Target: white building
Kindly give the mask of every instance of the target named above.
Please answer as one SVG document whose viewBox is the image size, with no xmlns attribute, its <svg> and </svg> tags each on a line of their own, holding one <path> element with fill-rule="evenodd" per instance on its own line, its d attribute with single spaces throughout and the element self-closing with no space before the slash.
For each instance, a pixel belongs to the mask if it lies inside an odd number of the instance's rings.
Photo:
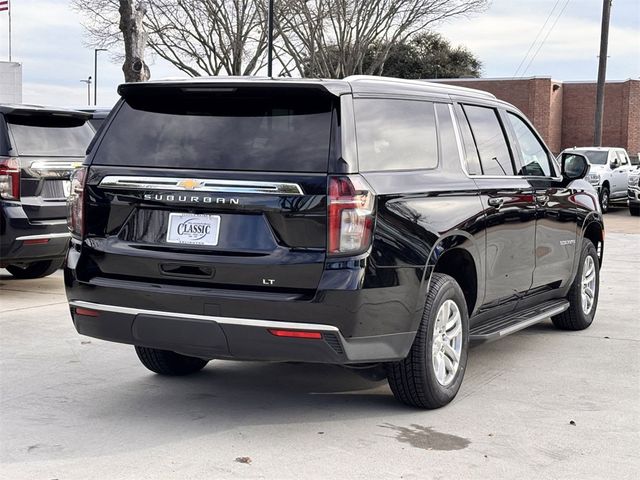
<svg viewBox="0 0 640 480">
<path fill-rule="evenodd" d="M 22 103 L 22 64 L 15 62 L 0 61 L 0 103 Z"/>
</svg>

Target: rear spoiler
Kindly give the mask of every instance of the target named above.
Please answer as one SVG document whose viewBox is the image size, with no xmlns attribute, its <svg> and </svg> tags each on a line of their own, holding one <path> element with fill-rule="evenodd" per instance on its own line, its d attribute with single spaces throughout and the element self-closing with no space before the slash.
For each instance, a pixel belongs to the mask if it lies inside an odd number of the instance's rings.
<svg viewBox="0 0 640 480">
<path fill-rule="evenodd" d="M 4 113 L 5 115 L 28 116 L 34 115 L 35 116 L 54 116 L 74 118 L 88 120 L 92 117 L 90 113 L 73 110 L 60 108 L 23 106 L 16 106 L 14 107 L 4 107 L 0 109 L 0 113 Z"/>
<path fill-rule="evenodd" d="M 140 96 L 157 94 L 163 91 L 182 94 L 195 93 L 205 94 L 209 92 L 214 93 L 232 93 L 239 89 L 292 90 L 290 91 L 313 90 L 327 93 L 334 96 L 352 93 L 351 88 L 348 82 L 337 80 L 291 79 L 274 79 L 259 77 L 231 77 L 229 78 L 208 78 L 129 83 L 119 85 L 118 90 L 119 95 L 126 99 L 135 96 Z"/>
</svg>

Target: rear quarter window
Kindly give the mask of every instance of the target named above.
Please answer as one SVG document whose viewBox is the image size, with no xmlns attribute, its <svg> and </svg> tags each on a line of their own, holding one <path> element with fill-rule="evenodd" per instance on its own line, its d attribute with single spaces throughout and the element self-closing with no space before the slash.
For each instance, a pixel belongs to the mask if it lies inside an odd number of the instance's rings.
<svg viewBox="0 0 640 480">
<path fill-rule="evenodd" d="M 425 169 L 435 168 L 438 164 L 438 148 L 434 107 L 433 102 L 421 101 L 385 99 L 367 99 L 354 100 L 359 170 L 364 172 L 371 171 Z"/>
</svg>

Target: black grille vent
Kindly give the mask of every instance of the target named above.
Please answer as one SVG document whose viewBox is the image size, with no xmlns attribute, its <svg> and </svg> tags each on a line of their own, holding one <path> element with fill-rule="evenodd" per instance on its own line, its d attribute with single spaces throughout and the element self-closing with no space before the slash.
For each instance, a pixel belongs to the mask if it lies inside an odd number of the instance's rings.
<svg viewBox="0 0 640 480">
<path fill-rule="evenodd" d="M 325 341 L 326 341 L 335 352 L 339 354 L 343 354 L 344 352 L 343 348 L 337 335 L 333 333 L 325 333 L 324 336 Z"/>
</svg>

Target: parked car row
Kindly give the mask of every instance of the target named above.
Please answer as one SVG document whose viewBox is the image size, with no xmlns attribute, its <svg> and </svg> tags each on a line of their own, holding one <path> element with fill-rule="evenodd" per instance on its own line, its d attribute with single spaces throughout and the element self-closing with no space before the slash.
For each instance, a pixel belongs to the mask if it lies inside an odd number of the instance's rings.
<svg viewBox="0 0 640 480">
<path fill-rule="evenodd" d="M 397 400 L 421 408 L 439 408 L 454 399 L 464 377 L 469 344 L 493 341 L 550 317 L 560 330 L 588 329 L 595 317 L 605 236 L 602 214 L 612 203 L 628 199 L 632 214 L 637 214 L 638 180 L 623 149 L 573 148 L 555 158 L 521 111 L 485 92 L 423 82 L 353 76 L 343 80 L 205 79 L 120 85 L 121 99 L 111 114 L 8 105 L 0 108 L 0 195 L 2 199 L 2 266 L 21 279 L 47 275 L 64 263 L 64 279 L 74 326 L 83 335 L 133 345 L 143 366 L 162 375 L 185 375 L 201 370 L 213 358 L 335 363 L 369 375 L 387 378 Z"/>
</svg>

